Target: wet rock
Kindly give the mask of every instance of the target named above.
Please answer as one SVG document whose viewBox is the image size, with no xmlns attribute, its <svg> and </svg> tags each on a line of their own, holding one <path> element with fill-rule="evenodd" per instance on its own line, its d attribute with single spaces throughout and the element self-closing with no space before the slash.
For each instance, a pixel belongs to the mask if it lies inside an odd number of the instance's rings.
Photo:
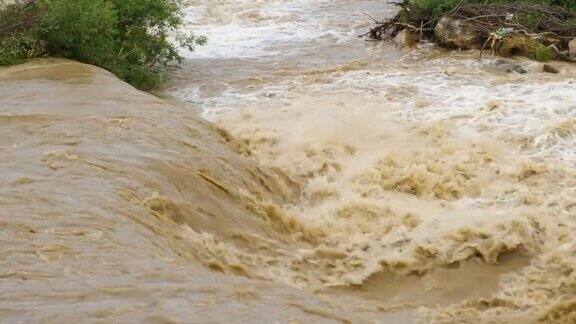
<svg viewBox="0 0 576 324">
<path fill-rule="evenodd" d="M 415 34 L 405 29 L 398 33 L 394 40 L 397 46 L 402 48 L 405 47 L 412 47 L 416 45 L 417 41 Z"/>
<path fill-rule="evenodd" d="M 494 72 L 503 72 L 512 73 L 525 74 L 529 72 L 521 66 L 522 65 L 517 64 L 512 61 L 503 59 L 499 59 L 488 65 L 487 67 L 488 69 Z"/>
<path fill-rule="evenodd" d="M 509 66 L 507 70 L 505 70 L 509 73 L 513 73 L 524 74 L 528 73 L 528 71 L 524 69 L 521 65 L 516 64 L 514 65 Z"/>
<path fill-rule="evenodd" d="M 543 71 L 549 73 L 558 74 L 560 72 L 558 68 L 556 66 L 549 64 L 544 64 L 543 67 Z"/>
<path fill-rule="evenodd" d="M 560 51 L 556 45 L 552 44 L 553 45 L 549 45 L 548 48 L 549 49 L 551 54 L 552 54 L 552 58 L 550 59 L 557 60 L 568 60 L 568 52 L 566 52 Z"/>
<path fill-rule="evenodd" d="M 446 17 L 442 17 L 437 24 L 435 28 L 435 35 L 439 43 L 445 47 L 463 49 L 471 49 L 479 47 L 479 38 L 476 32 L 467 24 L 463 21 Z"/>
<path fill-rule="evenodd" d="M 569 57 L 572 61 L 576 61 L 576 39 L 573 39 L 573 40 L 569 42 L 569 52 L 568 50 Z"/>
<path fill-rule="evenodd" d="M 553 60 L 566 61 L 570 61 L 569 52 L 566 48 L 566 50 L 561 50 L 555 45 L 549 45 L 547 48 L 549 49 L 551 54 L 552 54 L 551 59 Z"/>
<path fill-rule="evenodd" d="M 491 64 L 495 66 L 500 66 L 509 65 L 511 61 L 504 59 L 498 59 L 496 60 Z"/>
</svg>

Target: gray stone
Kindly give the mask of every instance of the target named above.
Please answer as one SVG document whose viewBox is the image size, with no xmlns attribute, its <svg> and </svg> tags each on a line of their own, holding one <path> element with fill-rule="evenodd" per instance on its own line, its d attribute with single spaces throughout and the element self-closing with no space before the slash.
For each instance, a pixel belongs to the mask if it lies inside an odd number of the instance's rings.
<svg viewBox="0 0 576 324">
<path fill-rule="evenodd" d="M 552 59 L 557 59 L 562 57 L 562 53 L 558 48 L 556 45 L 552 44 L 548 46 L 548 48 L 550 51 L 552 55 Z"/>
<path fill-rule="evenodd" d="M 480 47 L 480 40 L 477 34 L 469 25 L 462 21 L 446 17 L 442 17 L 437 24 L 435 28 L 435 35 L 440 45 L 451 48 L 464 49 L 471 49 Z"/>
<path fill-rule="evenodd" d="M 569 42 L 569 56 L 572 61 L 576 61 L 576 39 L 573 39 L 573 40 Z"/>
<path fill-rule="evenodd" d="M 495 72 L 502 72 L 513 73 L 524 74 L 528 73 L 528 71 L 520 65 L 515 63 L 516 62 L 506 59 L 498 59 L 486 65 L 485 68 L 490 71 Z"/>
<path fill-rule="evenodd" d="M 556 74 L 560 73 L 559 69 L 553 65 L 549 64 L 544 64 L 543 66 L 543 70 L 544 72 Z"/>
<path fill-rule="evenodd" d="M 515 64 L 508 66 L 506 71 L 509 73 L 513 73 L 512 72 L 520 74 L 526 74 L 528 71 L 524 69 L 521 65 Z"/>
</svg>

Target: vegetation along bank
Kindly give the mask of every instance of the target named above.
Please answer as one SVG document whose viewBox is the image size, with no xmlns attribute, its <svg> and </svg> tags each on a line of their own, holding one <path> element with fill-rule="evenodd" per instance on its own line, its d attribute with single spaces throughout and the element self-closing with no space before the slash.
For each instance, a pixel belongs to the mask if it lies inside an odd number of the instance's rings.
<svg viewBox="0 0 576 324">
<path fill-rule="evenodd" d="M 142 0 L 136 1 L 114 0 L 37 0 L 15 1 L 0 0 L 0 66 L 14 65 L 32 58 L 48 56 L 65 58 L 102 67 L 138 88 L 147 89 L 157 86 L 162 80 L 168 68 L 182 60 L 179 49 L 193 50 L 196 45 L 203 45 L 207 38 L 190 34 L 178 32 L 183 23 L 182 16 L 182 0 Z"/>
<path fill-rule="evenodd" d="M 519 55 L 542 61 L 556 60 L 567 61 L 576 61 L 576 0 L 530 0 L 526 1 L 508 0 L 407 0 L 396 4 L 400 9 L 396 16 L 388 20 L 380 21 L 364 36 L 374 40 L 391 40 L 395 42 L 411 43 L 426 39 L 434 41 L 447 48 L 464 49 L 479 49 L 483 55 L 486 51 L 505 57 Z"/>
</svg>

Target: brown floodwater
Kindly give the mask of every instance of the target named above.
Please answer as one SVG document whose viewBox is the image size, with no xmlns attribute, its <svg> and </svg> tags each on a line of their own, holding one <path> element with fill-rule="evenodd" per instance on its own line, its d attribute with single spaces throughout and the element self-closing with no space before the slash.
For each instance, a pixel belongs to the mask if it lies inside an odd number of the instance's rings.
<svg viewBox="0 0 576 324">
<path fill-rule="evenodd" d="M 576 67 L 572 64 L 558 63 L 559 74 L 543 73 L 541 63 L 520 59 L 479 58 L 479 52 L 446 52 L 428 44 L 409 49 L 357 39 L 372 24 L 368 14 L 378 19 L 394 13 L 394 7 L 380 0 L 189 0 L 185 27 L 208 36 L 211 42 L 189 55 L 155 96 L 135 90 L 101 69 L 51 58 L 0 70 L 0 294 L 0 320 L 4 322 L 85 322 L 218 323 L 335 323 L 573 323 L 576 319 L 576 188 Z M 518 63 L 529 72 L 520 74 L 506 72 Z"/>
</svg>

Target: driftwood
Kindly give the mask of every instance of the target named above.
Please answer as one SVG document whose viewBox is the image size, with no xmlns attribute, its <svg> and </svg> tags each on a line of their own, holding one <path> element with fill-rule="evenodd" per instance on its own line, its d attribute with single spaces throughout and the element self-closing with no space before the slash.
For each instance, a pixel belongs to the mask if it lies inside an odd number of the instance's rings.
<svg viewBox="0 0 576 324">
<path fill-rule="evenodd" d="M 391 2 L 389 3 L 400 8 L 400 10 L 398 14 L 392 18 L 381 21 L 371 18 L 377 24 L 366 33 L 358 37 L 376 41 L 389 40 L 393 40 L 401 31 L 406 30 L 419 34 L 422 39 L 425 36 L 432 36 L 434 32 L 434 26 L 440 17 L 428 17 L 427 15 L 423 14 L 408 2 Z"/>
</svg>

